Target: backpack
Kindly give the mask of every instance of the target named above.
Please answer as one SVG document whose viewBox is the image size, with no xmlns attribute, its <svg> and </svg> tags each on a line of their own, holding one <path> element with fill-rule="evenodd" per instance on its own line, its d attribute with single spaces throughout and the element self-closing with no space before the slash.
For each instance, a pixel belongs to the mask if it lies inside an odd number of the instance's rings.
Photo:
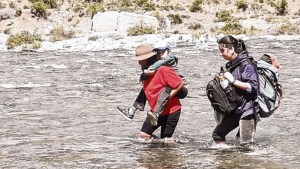
<svg viewBox="0 0 300 169">
<path fill-rule="evenodd" d="M 258 96 L 256 100 L 258 105 L 259 109 L 258 113 L 261 118 L 266 118 L 273 114 L 279 106 L 281 102 L 282 94 L 282 86 L 278 82 L 278 76 L 274 67 L 270 64 L 262 60 L 255 61 L 249 59 L 245 59 L 235 65 L 229 68 L 229 70 L 237 66 L 246 64 L 247 62 L 252 64 L 256 66 L 259 80 L 259 87 Z M 206 91 L 207 96 L 211 103 L 211 105 L 218 113 L 228 114 L 232 112 L 245 100 L 242 96 L 237 93 L 235 87 L 231 86 L 229 87 L 230 91 L 223 90 L 220 85 L 220 79 L 217 75 L 214 79 L 209 82 L 207 86 Z"/>
<path fill-rule="evenodd" d="M 220 82 L 221 82 L 220 75 L 225 72 L 223 67 L 221 67 L 221 70 L 219 74 L 215 76 L 213 80 L 210 81 L 207 85 L 206 89 L 206 93 L 208 98 L 211 103 L 211 105 L 214 109 L 216 111 L 223 114 L 230 114 L 234 112 L 238 106 L 240 106 L 245 100 L 245 98 L 237 92 L 236 88 L 230 84 L 228 86 L 225 90 L 221 87 Z M 228 69 L 231 69 L 239 65 L 235 65 Z"/>
<path fill-rule="evenodd" d="M 274 113 L 275 111 L 279 106 L 281 102 L 282 94 L 282 87 L 278 82 L 278 76 L 274 67 L 270 64 L 262 60 L 258 60 L 256 63 L 258 73 L 259 81 L 259 89 L 258 96 L 256 102 L 258 103 L 259 107 L 259 111 L 258 113 L 261 118 L 265 118 L 268 117 Z"/>
</svg>

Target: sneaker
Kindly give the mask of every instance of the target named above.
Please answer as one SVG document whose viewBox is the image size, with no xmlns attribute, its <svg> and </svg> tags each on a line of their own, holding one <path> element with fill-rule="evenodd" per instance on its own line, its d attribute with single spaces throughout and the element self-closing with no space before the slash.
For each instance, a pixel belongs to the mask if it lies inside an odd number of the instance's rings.
<svg viewBox="0 0 300 169">
<path fill-rule="evenodd" d="M 135 111 L 131 108 L 127 108 L 123 109 L 119 107 L 117 107 L 118 112 L 122 115 L 128 120 L 131 121 L 133 119 Z M 133 111 L 131 114 L 128 112 Z"/>
<path fill-rule="evenodd" d="M 147 120 L 148 118 L 150 122 L 153 126 L 157 126 L 158 125 L 157 120 L 158 122 L 158 118 L 156 114 L 150 111 L 148 111 L 147 114 Z"/>
</svg>

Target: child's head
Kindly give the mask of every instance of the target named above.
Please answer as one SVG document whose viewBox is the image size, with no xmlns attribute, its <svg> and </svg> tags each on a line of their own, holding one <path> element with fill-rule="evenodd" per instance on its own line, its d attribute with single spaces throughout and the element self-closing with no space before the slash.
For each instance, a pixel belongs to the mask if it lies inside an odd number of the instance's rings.
<svg viewBox="0 0 300 169">
<path fill-rule="evenodd" d="M 167 53 L 170 53 L 171 52 L 171 48 L 169 44 L 165 41 L 161 41 L 157 42 L 154 46 L 154 51 L 160 55 L 161 57 L 167 50 Z"/>
<path fill-rule="evenodd" d="M 280 69 L 280 64 L 276 56 L 272 54 L 265 54 L 259 59 L 262 60 L 270 64 L 272 64 L 275 68 Z"/>
<path fill-rule="evenodd" d="M 244 51 L 246 51 L 246 47 L 243 41 L 239 39 L 237 39 L 230 35 L 228 35 L 218 40 L 219 50 L 223 57 L 227 60 L 232 60 L 236 57 L 234 56 L 237 55 Z"/>
</svg>

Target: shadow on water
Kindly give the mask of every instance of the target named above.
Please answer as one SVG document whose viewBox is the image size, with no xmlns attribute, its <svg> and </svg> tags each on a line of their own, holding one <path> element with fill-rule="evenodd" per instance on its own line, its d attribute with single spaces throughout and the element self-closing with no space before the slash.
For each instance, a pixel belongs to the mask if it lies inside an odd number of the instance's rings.
<svg viewBox="0 0 300 169">
<path fill-rule="evenodd" d="M 170 145 L 161 143 L 157 144 L 151 144 L 137 151 L 140 151 L 139 157 L 137 160 L 140 166 L 151 169 L 162 168 L 168 169 L 169 168 L 183 168 L 185 164 L 185 160 L 183 155 L 179 151 L 177 145 Z"/>
</svg>

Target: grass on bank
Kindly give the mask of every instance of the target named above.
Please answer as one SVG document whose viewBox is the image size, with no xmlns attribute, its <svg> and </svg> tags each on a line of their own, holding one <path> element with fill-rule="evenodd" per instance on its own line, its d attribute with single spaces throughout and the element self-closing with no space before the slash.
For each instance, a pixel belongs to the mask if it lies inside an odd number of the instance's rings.
<svg viewBox="0 0 300 169">
<path fill-rule="evenodd" d="M 17 46 L 20 46 L 24 44 L 28 44 L 32 46 L 33 49 L 36 49 L 40 47 L 40 43 L 42 40 L 40 35 L 32 34 L 26 31 L 24 31 L 20 33 L 15 35 L 11 35 L 8 39 L 6 43 L 6 44 L 9 50 Z"/>
<path fill-rule="evenodd" d="M 72 30 L 68 30 L 70 31 L 65 30 L 63 26 L 59 26 L 55 27 L 52 31 L 51 29 L 50 35 L 50 39 L 53 41 L 59 41 L 67 39 L 71 39 L 71 38 L 75 37 L 75 33 L 76 35 L 75 31 Z"/>
<path fill-rule="evenodd" d="M 155 34 L 156 32 L 154 28 L 150 26 L 145 25 L 142 21 L 141 23 L 129 28 L 128 27 L 127 34 L 129 36 L 138 36 L 146 34 Z"/>
</svg>

